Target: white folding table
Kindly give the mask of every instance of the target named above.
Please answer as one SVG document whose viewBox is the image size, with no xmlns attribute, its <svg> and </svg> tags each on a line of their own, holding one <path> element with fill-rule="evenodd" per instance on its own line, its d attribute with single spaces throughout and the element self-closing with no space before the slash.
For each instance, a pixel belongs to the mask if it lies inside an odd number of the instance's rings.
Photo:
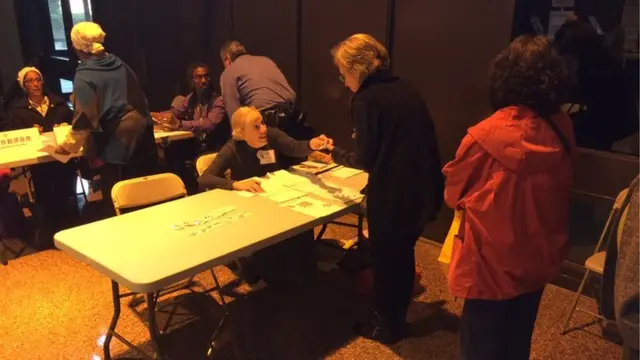
<svg viewBox="0 0 640 360">
<path fill-rule="evenodd" d="M 0 168 L 9 168 L 24 167 L 49 162 L 55 161 L 54 158 L 45 152 L 30 150 L 26 151 L 8 151 L 0 152 Z M 155 132 L 154 135 L 156 143 L 159 144 L 165 145 L 171 142 L 191 138 L 195 135 L 191 132 L 187 131 L 173 131 L 171 132 Z M 44 142 L 51 139 L 53 133 L 46 133 L 41 135 L 41 138 Z"/>
<path fill-rule="evenodd" d="M 119 285 L 125 286 L 134 293 L 145 293 L 148 305 L 148 321 L 150 336 L 159 358 L 164 358 L 158 340 L 158 332 L 155 322 L 155 293 L 167 286 L 256 251 L 333 220 L 357 209 L 359 203 L 343 204 L 337 201 L 323 200 L 339 205 L 339 210 L 318 219 L 292 210 L 262 196 L 245 197 L 233 191 L 214 190 L 59 232 L 54 237 L 56 246 L 73 257 L 89 265 L 111 279 L 114 308 L 114 312 L 104 345 L 105 359 L 111 359 L 109 347 L 112 336 L 122 338 L 115 330 L 120 311 L 120 300 Z M 201 218 L 217 208 L 230 206 L 247 215 L 233 223 L 194 236 L 189 230 L 175 230 L 172 225 Z M 342 181 L 343 185 L 359 191 L 367 182 L 367 173 Z"/>
</svg>

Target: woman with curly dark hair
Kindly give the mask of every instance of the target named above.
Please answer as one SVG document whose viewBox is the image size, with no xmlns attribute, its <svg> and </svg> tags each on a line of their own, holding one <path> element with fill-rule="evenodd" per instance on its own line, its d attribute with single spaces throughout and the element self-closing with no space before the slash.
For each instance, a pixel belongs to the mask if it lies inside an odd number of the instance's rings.
<svg viewBox="0 0 640 360">
<path fill-rule="evenodd" d="M 443 172 L 447 178 L 445 192 L 445 203 L 463 214 L 460 229 L 455 241 L 448 277 L 449 289 L 454 296 L 465 299 L 460 326 L 460 350 L 462 359 L 520 360 L 529 359 L 532 334 L 544 286 L 554 278 L 567 253 L 569 192 L 572 181 L 572 166 L 571 155 L 574 144 L 571 121 L 560 109 L 566 80 L 563 62 L 545 37 L 525 35 L 516 39 L 494 59 L 490 79 L 490 97 L 495 113 L 469 129 L 458 150 L 455 159 L 446 165 Z"/>
</svg>

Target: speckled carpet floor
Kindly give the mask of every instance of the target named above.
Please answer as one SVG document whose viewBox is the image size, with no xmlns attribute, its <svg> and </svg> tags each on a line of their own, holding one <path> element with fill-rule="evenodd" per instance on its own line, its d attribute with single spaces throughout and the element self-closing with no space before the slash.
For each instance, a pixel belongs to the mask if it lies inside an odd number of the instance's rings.
<svg viewBox="0 0 640 360">
<path fill-rule="evenodd" d="M 422 269 L 422 283 L 428 290 L 416 298 L 410 308 L 409 319 L 412 324 L 412 337 L 389 348 L 355 336 L 351 331 L 351 325 L 366 313 L 368 300 L 356 296 L 351 276 L 338 269 L 322 272 L 313 286 L 278 292 L 268 288 L 252 291 L 245 286 L 236 286 L 235 276 L 223 266 L 214 269 L 225 288 L 234 288 L 244 296 L 227 297 L 230 315 L 220 335 L 215 355 L 217 359 L 266 359 L 270 360 L 331 359 L 456 359 L 458 317 L 463 304 L 448 295 L 444 274 L 436 260 L 440 248 L 421 241 L 416 249 L 416 258 Z M 108 325 L 112 312 L 112 306 L 109 280 L 87 266 L 55 249 L 25 255 L 0 268 L 1 293 L 0 298 L 0 360 L 71 359 L 90 359 L 94 353 L 103 356 L 97 341 Z M 574 331 L 564 336 L 560 334 L 564 318 L 570 308 L 573 293 L 548 285 L 544 295 L 533 340 L 532 359 L 586 360 L 591 359 L 620 359 L 621 347 L 590 333 L 601 333 L 598 325 Z M 162 298 L 158 306 L 178 304 L 177 311 L 162 339 L 164 348 L 171 359 L 204 359 L 210 336 L 222 313 L 221 309 L 210 295 L 182 292 L 181 296 L 169 295 Z M 124 304 L 117 331 L 147 352 L 153 352 L 142 317 Z M 111 347 L 114 358 L 127 359 L 136 358 L 136 354 L 114 338 Z M 331 238 L 345 238 L 355 234 L 355 229 L 331 225 L 325 236 Z M 196 288 L 212 286 L 210 274 L 204 273 L 196 277 Z M 579 325 L 592 321 L 588 315 L 576 313 L 572 324 Z M 593 310 L 596 305 L 589 299 L 582 301 L 581 306 Z M 159 313 L 159 324 L 163 325 L 168 316 Z M 143 315 L 147 305 L 141 304 L 137 308 Z"/>
</svg>

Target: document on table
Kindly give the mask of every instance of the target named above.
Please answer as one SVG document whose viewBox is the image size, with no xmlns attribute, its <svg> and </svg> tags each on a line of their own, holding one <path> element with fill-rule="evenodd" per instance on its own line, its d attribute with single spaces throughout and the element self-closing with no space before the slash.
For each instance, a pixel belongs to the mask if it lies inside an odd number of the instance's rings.
<svg viewBox="0 0 640 360">
<path fill-rule="evenodd" d="M 309 178 L 314 176 L 309 174 L 305 176 L 301 174 L 293 174 L 285 170 L 280 170 L 275 172 L 267 174 L 267 179 L 273 182 L 285 187 L 289 187 L 303 183 L 310 183 L 313 181 Z"/>
<path fill-rule="evenodd" d="M 328 182 L 321 182 L 314 184 L 302 184 L 295 187 L 294 188 L 299 191 L 319 196 L 327 199 L 336 200 L 346 203 L 357 201 L 363 198 L 365 196 L 351 189 L 342 187 Z"/>
<path fill-rule="evenodd" d="M 273 193 L 265 192 L 263 196 L 269 199 L 278 203 L 283 203 L 295 199 L 305 196 L 306 194 L 302 192 L 292 189 L 285 190 Z"/>
<path fill-rule="evenodd" d="M 329 164 L 313 161 L 305 161 L 300 164 L 292 166 L 294 170 L 306 173 L 316 174 L 330 170 L 339 166 L 338 164 Z"/>
<path fill-rule="evenodd" d="M 58 161 L 62 163 L 66 163 L 72 158 L 76 156 L 74 154 L 70 154 L 66 155 L 56 153 L 56 146 L 50 144 L 43 147 L 44 148 L 37 150 L 43 152 L 44 152 L 48 154 Z"/>
<path fill-rule="evenodd" d="M 341 206 L 325 202 L 308 196 L 304 196 L 281 204 L 281 205 L 290 209 L 304 214 L 316 218 L 318 218 L 330 215 L 342 209 Z"/>
<path fill-rule="evenodd" d="M 346 179 L 359 174 L 363 172 L 362 170 L 346 167 L 342 167 L 340 168 L 335 170 L 330 173 L 331 175 L 341 179 Z"/>
</svg>

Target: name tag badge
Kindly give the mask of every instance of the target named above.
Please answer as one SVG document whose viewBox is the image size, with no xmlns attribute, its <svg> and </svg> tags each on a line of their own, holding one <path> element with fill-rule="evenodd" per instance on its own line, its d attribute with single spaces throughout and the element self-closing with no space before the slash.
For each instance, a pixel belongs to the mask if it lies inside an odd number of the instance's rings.
<svg viewBox="0 0 640 360">
<path fill-rule="evenodd" d="M 275 150 L 261 150 L 257 152 L 257 156 L 260 161 L 260 165 L 272 164 L 276 162 L 275 154 Z"/>
</svg>

